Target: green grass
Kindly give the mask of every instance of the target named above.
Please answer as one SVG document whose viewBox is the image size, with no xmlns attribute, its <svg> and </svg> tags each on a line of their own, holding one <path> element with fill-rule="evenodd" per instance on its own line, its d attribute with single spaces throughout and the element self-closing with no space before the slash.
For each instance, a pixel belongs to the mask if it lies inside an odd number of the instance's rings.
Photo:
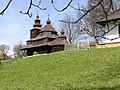
<svg viewBox="0 0 120 90">
<path fill-rule="evenodd" d="M 0 70 L 0 90 L 120 90 L 120 47 L 116 47 L 118 48 L 100 49 L 96 49 L 85 51 L 64 52 L 60 52 L 52 53 L 48 55 L 45 55 L 28 58 L 21 59 L 2 62 L 2 67 Z"/>
</svg>

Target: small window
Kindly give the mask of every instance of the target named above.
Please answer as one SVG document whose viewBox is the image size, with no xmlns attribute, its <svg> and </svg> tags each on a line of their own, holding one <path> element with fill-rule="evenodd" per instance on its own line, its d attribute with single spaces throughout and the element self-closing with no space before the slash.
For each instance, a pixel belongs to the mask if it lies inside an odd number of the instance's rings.
<svg viewBox="0 0 120 90">
<path fill-rule="evenodd" d="M 32 31 L 32 35 L 33 34 L 36 32 Z"/>
</svg>

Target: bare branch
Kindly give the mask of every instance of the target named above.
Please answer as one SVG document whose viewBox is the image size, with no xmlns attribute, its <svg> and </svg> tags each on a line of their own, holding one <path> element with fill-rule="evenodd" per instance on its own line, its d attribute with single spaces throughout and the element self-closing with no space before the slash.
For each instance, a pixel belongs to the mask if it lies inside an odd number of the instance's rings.
<svg viewBox="0 0 120 90">
<path fill-rule="evenodd" d="M 108 21 L 108 17 L 107 12 L 106 12 L 104 7 L 102 3 L 101 4 L 102 8 L 105 15 L 106 21 Z M 107 28 L 109 31 L 109 24 L 107 22 Z M 108 10 L 107 9 L 107 11 L 108 11 Z"/>
<path fill-rule="evenodd" d="M 118 37 L 112 38 L 112 39 L 104 37 L 103 35 L 101 38 L 112 41 L 120 38 L 120 36 Z"/>
<path fill-rule="evenodd" d="M 27 14 L 30 18 L 32 15 L 30 12 L 30 10 L 32 6 L 32 0 L 30 0 L 30 2 L 27 12 L 24 12 L 20 11 L 20 13 L 25 14 Z"/>
<path fill-rule="evenodd" d="M 78 3 L 78 8 L 74 7 L 75 6 L 70 5 L 70 7 L 76 10 L 86 12 L 88 10 L 80 9 L 79 5 Z"/>
<path fill-rule="evenodd" d="M 86 11 L 79 19 L 74 22 L 68 22 L 63 20 L 59 20 L 60 22 L 69 23 L 76 23 L 82 19 L 84 17 L 90 12 L 98 6 L 104 1 L 102 0 L 99 2 L 99 3 L 92 8 Z"/>
<path fill-rule="evenodd" d="M 41 1 L 41 0 L 38 2 L 38 5 L 36 5 L 32 3 L 33 6 L 36 7 L 41 10 L 46 10 L 47 8 L 46 7 L 42 8 L 40 7 Z"/>
<path fill-rule="evenodd" d="M 33 7 L 32 6 L 36 7 L 41 10 L 46 10 L 47 8 L 46 7 L 42 8 L 40 7 L 41 1 L 42 0 L 39 1 L 37 5 L 33 3 L 33 0 L 30 0 L 30 3 L 28 8 L 26 12 L 19 11 L 21 12 L 19 13 L 26 14 L 30 17 L 32 17 L 32 12 L 29 10 Z"/>
<path fill-rule="evenodd" d="M 10 5 L 13 0 L 10 0 L 7 5 L 0 13 L 0 15 L 3 15 L 4 13 Z"/>
<path fill-rule="evenodd" d="M 111 31 L 116 27 L 117 27 L 117 24 L 114 26 L 102 35 L 101 36 L 101 37 L 105 35 Z"/>
<path fill-rule="evenodd" d="M 57 9 L 55 5 L 53 0 L 51 0 L 51 4 L 52 3 L 55 10 L 59 12 L 62 12 L 66 10 L 70 5 L 73 1 L 74 0 L 70 0 L 68 4 L 62 9 L 60 10 Z"/>
</svg>

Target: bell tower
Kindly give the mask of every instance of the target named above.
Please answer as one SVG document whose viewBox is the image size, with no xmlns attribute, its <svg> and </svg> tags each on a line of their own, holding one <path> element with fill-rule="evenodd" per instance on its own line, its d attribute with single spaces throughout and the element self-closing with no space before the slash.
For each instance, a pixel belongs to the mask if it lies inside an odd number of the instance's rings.
<svg viewBox="0 0 120 90">
<path fill-rule="evenodd" d="M 35 21 L 34 19 L 35 24 L 34 22 L 33 27 L 30 31 L 30 39 L 34 38 L 38 36 L 42 26 L 41 24 L 41 20 L 39 19 L 39 15 L 37 14 Z"/>
</svg>

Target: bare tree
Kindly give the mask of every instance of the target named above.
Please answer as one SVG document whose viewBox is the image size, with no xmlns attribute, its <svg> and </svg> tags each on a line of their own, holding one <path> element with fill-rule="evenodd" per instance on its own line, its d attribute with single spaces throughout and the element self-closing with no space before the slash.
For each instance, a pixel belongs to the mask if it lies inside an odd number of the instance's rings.
<svg viewBox="0 0 120 90">
<path fill-rule="evenodd" d="M 95 8 L 94 7 L 102 0 L 88 0 L 88 2 L 87 7 L 83 7 L 81 8 L 85 11 L 82 12 L 84 16 L 84 12 L 85 14 L 89 9 L 94 8 L 94 9 L 85 15 L 81 20 L 83 20 L 84 24 L 83 26 L 88 27 L 86 30 L 85 28 L 81 30 L 85 30 L 83 31 L 88 34 L 92 37 L 93 37 L 96 42 L 99 43 L 99 42 L 102 38 L 110 40 L 113 40 L 117 38 L 115 37 L 114 39 L 110 39 L 105 37 L 103 37 L 117 26 L 117 24 L 115 25 L 111 28 L 110 27 L 107 22 L 107 26 L 107 30 L 105 30 L 104 26 L 99 25 L 95 22 L 99 21 L 104 18 L 106 19 L 106 22 L 108 20 L 108 16 L 115 11 L 120 8 L 116 2 L 120 2 L 119 0 L 104 0 L 99 4 L 101 5 L 99 5 Z M 78 16 L 78 20 L 81 16 L 79 15 Z M 78 11 L 77 10 L 77 14 L 79 14 L 78 12 L 79 12 L 81 11 Z M 117 8 L 114 7 L 118 6 L 117 7 Z"/>
<path fill-rule="evenodd" d="M 1 44 L 3 45 L 0 45 L 0 51 L 4 58 L 5 60 L 5 57 L 8 52 L 10 48 L 11 47 L 5 44 Z"/>
<path fill-rule="evenodd" d="M 97 44 L 98 42 L 99 44 L 100 37 L 95 37 L 98 36 L 102 35 L 105 31 L 102 26 L 98 25 L 96 22 L 103 18 L 105 18 L 105 15 L 103 10 L 101 6 L 102 5 L 100 5 L 94 9 L 86 15 L 83 19 L 85 23 L 85 25 L 83 25 L 88 27 L 90 32 L 91 32 L 91 36 L 93 37 Z M 90 8 L 93 8 L 95 4 L 96 5 L 100 0 L 88 0 L 87 7 L 86 7 L 82 9 L 86 9 L 86 10 Z M 111 4 L 109 0 L 105 0 L 107 1 L 103 1 L 101 4 L 103 4 L 106 9 L 108 9 L 110 5 Z M 110 9 L 109 9 L 107 13 L 110 13 L 112 8 Z M 78 17 L 79 19 L 79 16 Z"/>
<path fill-rule="evenodd" d="M 112 27 L 108 24 L 110 23 L 106 23 L 107 29 L 108 30 L 103 30 L 106 29 L 101 26 L 97 25 L 95 25 L 96 23 L 96 21 L 98 21 L 103 18 L 107 21 L 105 22 L 109 22 L 108 17 L 111 13 L 115 12 L 116 10 L 120 8 L 119 6 L 120 0 L 88 0 L 92 2 L 88 3 L 92 6 L 91 7 L 84 9 L 80 8 L 78 4 L 78 8 L 75 8 L 77 7 L 71 5 L 71 4 L 73 1 L 74 0 L 70 0 L 70 2 L 68 2 L 68 3 L 64 8 L 59 10 L 60 9 L 57 9 L 55 5 L 53 0 L 52 1 L 53 5 L 55 9 L 59 12 L 63 12 L 64 11 L 69 7 L 70 7 L 80 12 L 81 10 L 83 13 L 83 15 L 82 15 L 75 20 L 76 21 L 70 21 L 72 22 L 64 20 L 60 20 L 60 22 L 68 23 L 72 23 L 76 24 L 77 23 L 81 20 L 84 19 L 87 15 L 89 16 L 90 14 L 92 21 L 91 19 L 92 26 L 91 24 L 91 29 L 85 28 L 82 29 L 83 31 L 92 37 L 94 37 L 97 43 L 98 43 L 98 39 L 100 38 L 110 40 L 110 41 L 120 38 L 120 35 L 119 37 L 115 37 L 111 39 L 112 38 L 107 38 L 104 36 L 110 32 L 111 31 L 115 29 L 113 28 L 115 28 L 119 25 L 116 23 L 112 23 L 115 25 Z M 96 9 L 98 12 L 99 13 L 95 13 Z M 97 14 L 97 17 L 94 16 Z"/>
<path fill-rule="evenodd" d="M 65 34 L 69 43 L 77 43 L 80 37 L 81 32 L 80 31 L 77 27 L 78 25 L 77 24 L 69 23 L 61 23 L 60 27 L 64 29 L 65 30 Z M 68 14 L 64 14 L 66 15 L 62 18 L 66 21 L 71 22 L 75 20 L 75 18 Z"/>
<path fill-rule="evenodd" d="M 21 50 L 24 45 L 24 44 L 21 43 L 23 42 L 18 42 L 18 44 L 14 45 L 13 51 L 14 51 L 16 58 L 22 58 L 23 57 L 23 53 L 22 50 Z"/>
</svg>

